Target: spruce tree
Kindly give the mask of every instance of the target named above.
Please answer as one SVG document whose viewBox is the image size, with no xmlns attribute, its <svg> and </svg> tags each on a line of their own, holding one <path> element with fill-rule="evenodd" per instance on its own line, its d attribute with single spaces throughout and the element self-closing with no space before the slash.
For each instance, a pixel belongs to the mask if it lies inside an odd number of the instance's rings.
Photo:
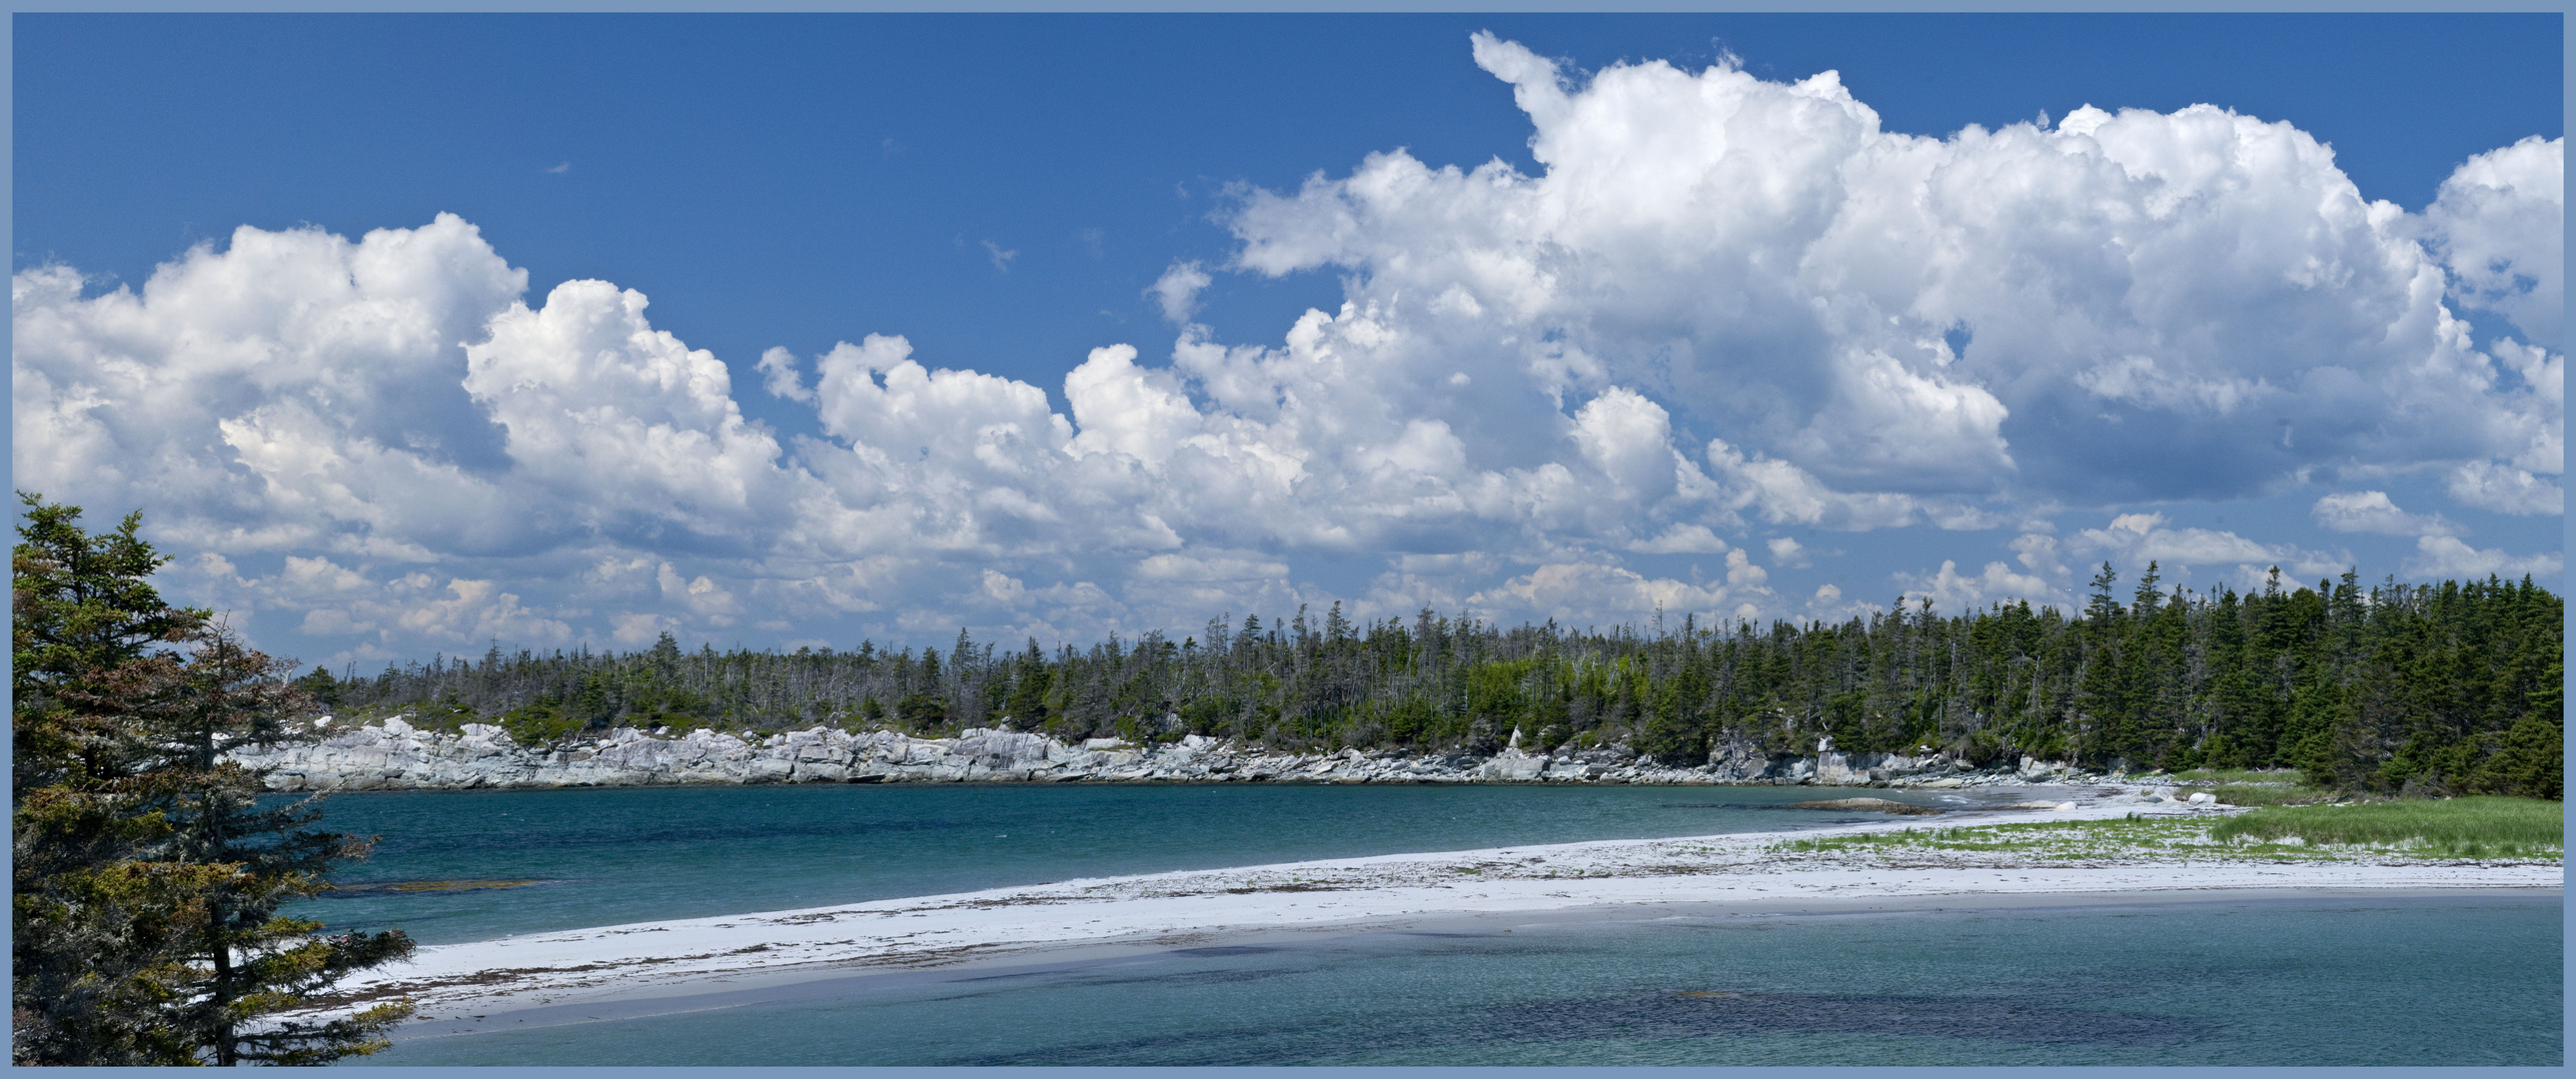
<svg viewBox="0 0 2576 1079">
<path fill-rule="evenodd" d="M 289 681 L 294 666 L 246 647 L 229 627 L 218 623 L 199 633 L 193 656 L 160 672 L 167 682 L 136 694 L 169 710 L 159 725 L 170 732 L 176 764 L 164 793 L 182 861 L 226 869 L 202 894 L 208 918 L 187 939 L 188 997 L 170 1013 L 200 1057 L 223 1067 L 242 1063 L 315 1064 L 385 1048 L 381 1034 L 411 1013 L 408 1004 L 383 1004 L 349 1017 L 319 1022 L 271 1018 L 350 973 L 407 956 L 414 945 L 401 931 L 321 936 L 322 923 L 277 915 L 286 901 L 313 896 L 328 887 L 321 875 L 338 862 L 365 857 L 371 841 L 305 828 L 319 818 L 318 797 L 263 804 L 264 776 L 223 757 L 229 749 L 271 746 L 308 737 L 314 710 L 310 696 Z"/>
<path fill-rule="evenodd" d="M 287 682 L 291 668 L 248 649 L 204 612 L 165 605 L 148 578 L 165 560 L 136 535 L 139 518 L 130 514 L 116 531 L 92 535 L 79 528 L 79 510 L 21 493 L 27 509 L 13 556 L 13 1062 L 23 1064 L 318 1063 L 382 1046 L 376 1035 L 408 1011 L 398 1004 L 330 1023 L 268 1020 L 351 970 L 396 957 L 411 946 L 399 933 L 315 940 L 316 924 L 275 917 L 279 902 L 320 891 L 322 870 L 365 849 L 347 837 L 292 830 L 314 819 L 313 805 L 261 806 L 261 777 L 220 758 L 225 749 L 309 735 L 310 697 Z"/>
<path fill-rule="evenodd" d="M 113 531 L 91 535 L 80 526 L 80 511 L 21 491 L 25 511 L 13 552 L 13 1063 L 128 1065 L 189 1062 L 192 1054 L 161 1014 L 185 980 L 175 958 L 185 937 L 208 917 L 200 897 L 221 871 L 167 857 L 173 824 L 146 806 L 148 777 L 161 764 L 161 748 L 113 690 L 165 646 L 177 643 L 204 623 L 207 613 L 164 604 L 147 579 L 165 560 L 136 535 L 140 515 L 130 515 Z"/>
</svg>

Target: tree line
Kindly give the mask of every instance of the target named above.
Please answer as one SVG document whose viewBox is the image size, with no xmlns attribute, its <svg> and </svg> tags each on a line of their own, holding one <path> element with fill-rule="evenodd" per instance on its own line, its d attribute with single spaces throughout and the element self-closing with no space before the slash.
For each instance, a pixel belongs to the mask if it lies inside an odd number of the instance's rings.
<svg viewBox="0 0 2576 1079">
<path fill-rule="evenodd" d="M 2018 602 L 1944 615 L 1925 600 L 1838 622 L 1622 627 L 1600 630 L 1419 615 L 1351 622 L 1337 603 L 1320 617 L 1217 619 L 1177 642 L 1157 631 L 1076 648 L 998 650 L 961 632 L 952 647 L 685 651 L 668 635 L 641 652 L 501 652 L 388 666 L 374 677 L 315 670 L 301 684 L 340 708 L 370 715 L 405 710 L 436 723 L 481 719 L 544 738 L 620 725 L 775 730 L 818 723 L 932 734 L 979 726 L 1038 731 L 1066 738 L 1174 739 L 1193 732 L 1303 751 L 1350 747 L 1492 754 L 1517 734 L 1523 748 L 1623 746 L 1673 764 L 1702 763 L 1713 754 L 1811 754 L 1827 739 L 1842 752 L 1951 752 L 1981 764 L 2035 757 L 2094 767 L 2301 767 L 2314 780 L 2350 788 L 2561 795 L 2563 599 L 2525 579 L 2360 586 L 2356 572 L 2309 586 L 2284 584 L 2277 568 L 2259 591 L 2165 589 L 2152 563 L 2122 601 L 2115 570 L 2103 565 L 2080 612 Z"/>
</svg>

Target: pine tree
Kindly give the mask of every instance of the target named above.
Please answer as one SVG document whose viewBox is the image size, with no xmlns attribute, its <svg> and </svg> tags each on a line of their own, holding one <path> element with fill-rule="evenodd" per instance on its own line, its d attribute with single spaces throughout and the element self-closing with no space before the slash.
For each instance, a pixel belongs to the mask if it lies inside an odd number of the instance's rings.
<svg viewBox="0 0 2576 1079">
<path fill-rule="evenodd" d="M 207 612 L 168 606 L 147 579 L 165 561 L 137 536 L 140 515 L 130 515 L 112 532 L 90 535 L 79 526 L 80 511 L 20 492 L 26 510 L 13 551 L 13 1062 L 124 1065 L 188 1062 L 192 1054 L 160 1014 L 183 979 L 174 962 L 184 937 L 208 917 L 199 897 L 220 872 L 163 856 L 174 831 L 169 820 L 138 808 L 162 752 L 111 691 L 161 646 L 181 640 L 205 622 Z"/>
<path fill-rule="evenodd" d="M 314 819 L 312 803 L 262 808 L 260 777 L 220 758 L 225 749 L 305 736 L 312 699 L 287 681 L 292 668 L 246 648 L 204 612 L 165 605 L 147 579 L 165 561 L 135 534 L 140 518 L 129 515 L 115 532 L 90 536 L 78 526 L 79 511 L 21 493 L 28 509 L 13 556 L 14 731 L 13 818 L 13 1062 L 24 1064 L 317 1063 L 382 1047 L 376 1035 L 408 1012 L 398 1004 L 326 1024 L 265 1019 L 351 971 L 396 957 L 411 947 L 399 933 L 315 940 L 318 924 L 275 917 L 280 902 L 320 891 L 322 870 L 365 849 L 349 837 L 292 830 Z"/>
<path fill-rule="evenodd" d="M 325 890 L 322 874 L 337 862 L 364 857 L 371 843 L 351 836 L 304 830 L 319 817 L 318 796 L 284 804 L 260 805 L 264 777 L 222 757 L 226 750 L 298 740 L 311 730 L 312 700 L 288 681 L 294 667 L 246 647 L 228 627 L 217 623 L 201 633 L 185 665 L 169 664 L 161 691 L 137 695 L 160 700 L 170 713 L 160 725 L 171 732 L 178 765 L 166 792 L 182 861 L 227 869 L 204 893 L 208 919 L 189 939 L 187 998 L 172 1014 L 190 1044 L 213 1063 L 316 1064 L 385 1048 L 381 1033 L 411 1014 L 407 1003 L 379 1005 L 351 1017 L 321 1022 L 262 1019 L 294 1006 L 348 974 L 407 956 L 414 945 L 401 931 L 319 937 L 320 922 L 278 916 L 278 906 Z"/>
</svg>

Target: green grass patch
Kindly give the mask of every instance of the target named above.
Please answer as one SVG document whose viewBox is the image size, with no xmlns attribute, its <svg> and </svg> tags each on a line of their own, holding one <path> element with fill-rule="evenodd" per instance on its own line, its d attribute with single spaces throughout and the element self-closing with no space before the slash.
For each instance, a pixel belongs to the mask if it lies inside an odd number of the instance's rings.
<svg viewBox="0 0 2576 1079">
<path fill-rule="evenodd" d="M 2341 796 L 2332 791 L 2318 788 L 2262 784 L 2230 784 L 2215 786 L 2210 791 L 2222 804 L 2240 807 L 2257 807 L 2307 805 L 2335 801 Z"/>
<path fill-rule="evenodd" d="M 2007 823 L 1855 834 L 1786 841 L 1770 848 L 1785 853 L 1862 853 L 1894 856 L 1916 851 L 1996 854 L 2053 862 L 2151 857 L 2242 856 L 2274 845 L 2218 842 L 2210 838 L 2208 818 L 2162 817 L 2134 817 L 2110 820 Z M 2309 861 L 2321 854 L 2292 844 L 2276 851 L 2281 856 Z"/>
<path fill-rule="evenodd" d="M 2299 769 L 2258 770 L 2242 769 L 2194 769 L 2171 774 L 2174 779 L 2192 783 L 2209 782 L 2223 784 L 2248 784 L 2304 786 L 2307 780 Z"/>
<path fill-rule="evenodd" d="M 2173 774 L 2175 779 L 2192 784 L 2213 783 L 2210 792 L 2226 805 L 2244 807 L 2303 805 L 2335 801 L 2343 797 L 2333 790 L 2308 786 L 2304 774 L 2296 769 L 2257 770 L 2241 769 L 2194 769 Z"/>
<path fill-rule="evenodd" d="M 2213 838 L 2348 846 L 2405 847 L 2457 857 L 2528 857 L 2563 849 L 2564 803 L 2524 798 L 2480 796 L 2441 800 L 2403 800 L 2351 805 L 2329 805 L 2264 808 L 2226 819 L 2212 829 Z"/>
<path fill-rule="evenodd" d="M 1789 840 L 1771 845 L 1769 851 L 1794 855 L 1855 855 L 1895 862 L 1928 856 L 2024 864 L 2060 864 L 2117 861 L 2257 860 L 2307 862 L 2393 856 L 2438 859 L 2468 858 L 2555 861 L 2561 857 L 2556 803 L 2500 799 L 2458 799 L 2450 803 L 2384 803 L 2368 806 L 2267 809 L 2224 819 L 2205 816 L 2137 816 L 2112 820 L 2009 823 L 1872 832 Z M 2363 833 L 2312 828 L 2270 831 L 2240 827 L 2237 823 L 2273 814 L 2301 815 L 2343 809 L 2377 810 L 2380 805 L 2447 805 L 2478 801 L 2524 803 L 2508 809 L 2455 808 L 2445 811 L 2458 823 L 2474 818 L 2484 823 L 2426 835 L 2423 827 L 2389 829 L 2408 834 L 2388 839 L 2342 838 Z M 2533 807 L 2549 807 L 2546 831 L 2539 829 Z"/>
</svg>

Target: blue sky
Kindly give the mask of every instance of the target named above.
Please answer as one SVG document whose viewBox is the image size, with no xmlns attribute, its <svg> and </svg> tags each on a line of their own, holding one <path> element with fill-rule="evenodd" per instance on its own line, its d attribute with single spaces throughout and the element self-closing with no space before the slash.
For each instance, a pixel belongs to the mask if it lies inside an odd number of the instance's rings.
<svg viewBox="0 0 2576 1079">
<path fill-rule="evenodd" d="M 1369 615 L 1419 606 L 1610 623 L 1652 612 L 1825 618 L 1905 592 L 2065 602 L 2084 562 L 2177 555 L 2166 578 L 2205 588 L 2284 555 L 2369 574 L 2534 569 L 2554 579 L 2560 531 L 2556 143 L 2526 147 L 2437 207 L 2456 169 L 2521 140 L 2562 135 L 2558 16 L 19 17 L 15 23 L 16 481 L 106 511 L 143 508 L 196 601 L 237 609 L 272 647 L 313 658 L 381 660 L 497 639 L 617 647 L 664 629 L 722 645 L 1187 629 L 1209 616 L 1342 600 Z M 1923 256 L 1943 276 L 1889 315 L 1905 332 L 1779 322 L 1738 257 L 1780 269 L 1785 252 L 1835 281 L 1921 253 L 1846 183 L 1815 232 L 1769 237 L 1723 221 L 1742 183 L 1703 155 L 1668 231 L 1716 230 L 1690 253 L 1652 249 L 1656 228 L 1578 220 L 1736 106 L 1695 98 L 1712 63 L 1756 82 L 1782 176 L 1825 147 L 1883 161 L 1884 135 L 2011 189 L 2018 167 L 2002 145 L 1956 138 L 1965 125 L 2076 138 L 2064 125 L 2081 105 L 2287 122 L 2296 138 L 2122 117 L 2133 176 L 2159 146 L 2331 144 L 2330 164 L 2153 182 L 2244 203 L 2121 272 L 2127 299 L 2106 299 L 2064 259 L 2086 197 L 1932 214 L 1932 234 L 1994 271 Z M 532 353 L 566 345 L 562 326 L 496 333 L 511 300 L 568 318 L 616 292 L 548 302 L 557 284 L 601 280 L 651 299 L 622 313 L 674 341 L 621 376 Z M 1382 205 L 1354 231 L 1372 156 L 1402 151 L 1427 174 L 1500 162 L 1518 210 L 1462 189 Z M 1534 117 L 1496 68 L 1529 54 L 1589 111 L 1557 129 L 1568 149 L 1553 163 L 1532 149 Z M 2261 221 L 2343 183 L 2405 217 L 2249 242 Z M 364 264 L 371 230 L 424 230 L 374 290 L 294 292 L 297 268 Z M 1834 70 L 1876 144 L 1763 89 Z M 337 304 L 421 307 L 375 343 L 288 325 Z M 2093 329 L 2012 327 L 1980 290 L 2017 280 Z M 1449 279 L 1533 251 L 1557 296 L 1506 314 L 1500 278 Z M 1299 316 L 1350 302 L 1390 312 L 1323 329 L 1337 359 L 1290 362 Z M 2354 327 L 2328 324 L 2375 309 L 2413 336 L 2396 353 L 2345 362 Z M 2197 289 L 2185 266 L 2262 261 L 2279 295 Z M 1304 462 L 1273 499 L 1216 466 L 1276 454 Z M 2353 244 L 2414 249 L 2444 294 L 2405 302 L 2404 271 Z M 556 421 L 612 408 L 644 439 L 621 451 Z M 895 352 L 865 352 L 868 335 L 901 335 L 925 397 L 895 401 Z M 1592 75 L 1661 61 L 1673 77 L 1591 96 Z M 690 398 L 687 349 L 709 351 L 730 385 Z M 256 267 L 219 263 L 253 227 L 285 245 Z M 154 295 L 155 269 L 203 243 L 214 260 Z M 1423 311 L 1464 284 L 1483 330 Z M 974 452 L 971 432 L 1014 424 L 1028 448 Z M 799 380 L 773 393 L 757 364 L 774 347 Z M 1100 424 L 1081 421 L 1067 377 L 1083 366 Z M 1282 358 L 1181 361 L 1174 343 Z M 849 341 L 840 391 L 817 358 Z"/>
</svg>

